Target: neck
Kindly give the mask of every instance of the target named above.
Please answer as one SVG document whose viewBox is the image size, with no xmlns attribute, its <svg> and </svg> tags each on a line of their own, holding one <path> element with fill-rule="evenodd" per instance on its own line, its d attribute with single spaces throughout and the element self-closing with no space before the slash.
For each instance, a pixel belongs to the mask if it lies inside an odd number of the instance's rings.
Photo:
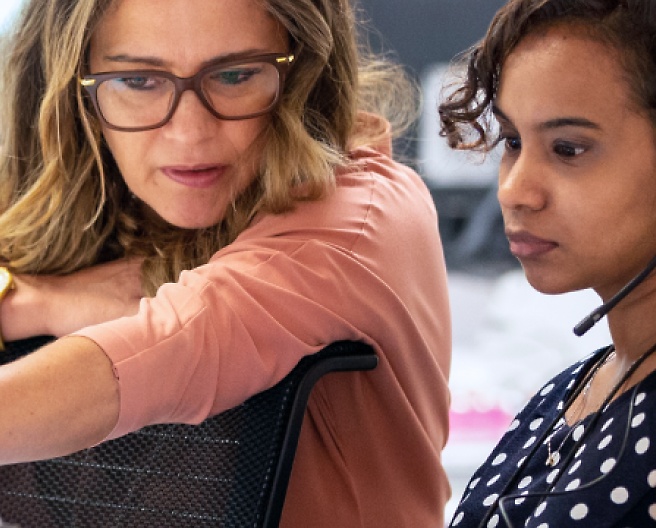
<svg viewBox="0 0 656 528">
<path fill-rule="evenodd" d="M 606 317 L 616 352 L 616 359 L 604 369 L 601 378 L 608 381 L 621 378 L 631 365 L 656 343 L 656 325 L 653 318 L 656 313 L 656 273 L 651 273 L 633 290 L 615 306 L 610 311 Z M 631 378 L 630 382 L 634 383 L 643 378 L 656 368 L 656 354 L 652 354 Z M 601 295 L 605 302 L 614 292 L 609 295 Z"/>
<path fill-rule="evenodd" d="M 608 314 L 608 323 L 610 332 L 616 352 L 616 359 L 605 368 L 606 372 L 602 379 L 606 379 L 609 383 L 613 380 L 618 380 L 626 373 L 630 366 L 656 344 L 656 325 L 654 319 L 656 312 L 656 282 L 653 278 L 644 283 L 621 302 Z M 627 382 L 625 388 L 634 384 L 645 377 L 656 368 L 656 354 L 652 354 L 636 371 Z"/>
<path fill-rule="evenodd" d="M 649 284 L 644 284 L 615 307 L 607 316 L 609 328 L 618 357 L 626 358 L 630 360 L 635 360 L 647 349 L 656 342 L 656 326 L 655 322 L 656 308 L 656 282 L 651 280 Z"/>
</svg>

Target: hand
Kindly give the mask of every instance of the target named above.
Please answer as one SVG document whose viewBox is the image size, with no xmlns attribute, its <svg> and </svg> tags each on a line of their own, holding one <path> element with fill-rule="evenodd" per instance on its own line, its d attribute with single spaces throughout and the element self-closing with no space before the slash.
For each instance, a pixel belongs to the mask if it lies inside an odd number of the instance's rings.
<svg viewBox="0 0 656 528">
<path fill-rule="evenodd" d="M 0 305 L 0 325 L 4 339 L 8 341 L 39 335 L 53 335 L 59 337 L 93 324 L 99 323 L 136 313 L 143 294 L 141 283 L 141 261 L 136 259 L 123 259 L 85 269 L 68 275 L 15 275 L 16 288 L 8 293 Z"/>
</svg>

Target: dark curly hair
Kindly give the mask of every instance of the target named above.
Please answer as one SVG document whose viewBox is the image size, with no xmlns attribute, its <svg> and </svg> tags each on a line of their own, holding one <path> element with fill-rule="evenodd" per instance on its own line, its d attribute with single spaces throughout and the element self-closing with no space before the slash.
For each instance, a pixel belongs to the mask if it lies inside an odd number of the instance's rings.
<svg viewBox="0 0 656 528">
<path fill-rule="evenodd" d="M 491 107 L 496 96 L 504 62 L 522 39 L 532 32 L 561 24 L 570 24 L 580 31 L 618 51 L 624 75 L 630 87 L 633 101 L 639 108 L 647 111 L 656 127 L 656 0 L 510 0 L 494 17 L 484 38 L 459 58 L 464 76 L 451 86 L 439 107 L 442 135 L 453 149 L 489 151 L 498 143 L 498 136 L 493 125 Z"/>
</svg>

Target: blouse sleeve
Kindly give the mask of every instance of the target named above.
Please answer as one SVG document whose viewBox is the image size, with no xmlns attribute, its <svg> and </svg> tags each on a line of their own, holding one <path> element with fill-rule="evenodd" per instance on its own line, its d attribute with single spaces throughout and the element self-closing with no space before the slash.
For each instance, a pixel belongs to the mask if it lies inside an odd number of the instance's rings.
<svg viewBox="0 0 656 528">
<path fill-rule="evenodd" d="M 280 381 L 304 355 L 312 354 L 330 342 L 342 339 L 364 340 L 377 348 L 439 350 L 440 370 L 447 373 L 449 324 L 442 257 L 435 213 L 430 197 L 415 173 L 370 150 L 361 155 L 368 161 L 357 170 L 341 175 L 337 190 L 327 199 L 299 204 L 291 213 L 261 217 L 234 242 L 216 254 L 208 264 L 182 274 L 178 283 L 162 285 L 154 298 L 141 300 L 139 314 L 84 329 L 78 333 L 95 341 L 111 359 L 119 382 L 121 403 L 118 423 L 108 438 L 117 437 L 149 424 L 167 422 L 197 423 L 235 405 Z M 436 360 L 431 354 L 420 360 L 434 369 Z M 399 376 L 407 371 L 403 358 L 398 357 Z"/>
</svg>

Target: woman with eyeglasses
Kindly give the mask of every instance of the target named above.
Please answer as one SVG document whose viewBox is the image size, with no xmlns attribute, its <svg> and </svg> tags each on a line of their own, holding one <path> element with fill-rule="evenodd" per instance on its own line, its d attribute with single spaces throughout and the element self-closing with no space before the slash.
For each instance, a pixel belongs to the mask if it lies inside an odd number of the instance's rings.
<svg viewBox="0 0 656 528">
<path fill-rule="evenodd" d="M 518 258 L 532 287 L 549 295 L 592 287 L 604 303 L 574 329 L 579 336 L 607 313 L 612 344 L 585 357 L 546 383 L 519 413 L 502 439 L 468 484 L 450 527 L 642 527 L 656 524 L 656 324 L 656 275 L 651 273 L 656 263 L 656 4 L 650 0 L 511 0 L 497 13 L 484 39 L 467 54 L 467 74 L 439 107 L 444 133 L 453 147 L 489 151 L 499 143 L 502 150 L 498 195 L 511 252 Z"/>
<path fill-rule="evenodd" d="M 44 333 L 60 339 L 27 357 L 0 368 L 0 464 L 55 457 L 161 422 L 198 423 L 279 382 L 301 358 L 338 339 L 362 340 L 374 346 L 380 361 L 376 371 L 321 380 L 312 394 L 283 514 L 283 526 L 439 526 L 449 489 L 440 459 L 447 433 L 450 325 L 444 264 L 433 200 L 416 172 L 392 160 L 391 140 L 416 114 L 416 92 L 401 70 L 358 47 L 354 15 L 348 0 L 30 0 L 5 51 L 0 179 L 0 258 L 6 268 L 0 315 L 2 337 L 6 342 Z"/>
</svg>

